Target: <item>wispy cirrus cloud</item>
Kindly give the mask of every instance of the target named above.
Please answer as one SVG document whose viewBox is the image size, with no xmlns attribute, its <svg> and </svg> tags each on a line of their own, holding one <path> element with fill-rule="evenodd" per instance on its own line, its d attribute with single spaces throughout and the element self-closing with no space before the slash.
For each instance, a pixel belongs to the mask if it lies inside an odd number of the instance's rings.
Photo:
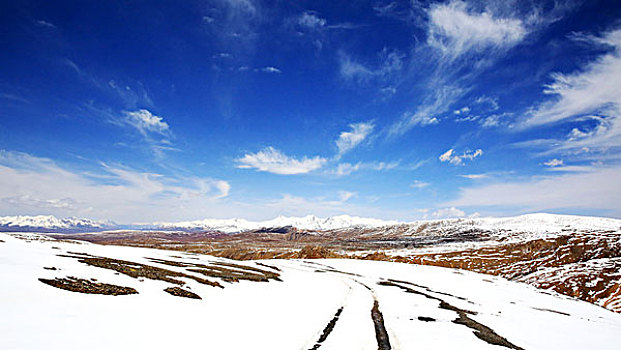
<svg viewBox="0 0 621 350">
<path fill-rule="evenodd" d="M 25 153 L 0 150 L 0 211 L 6 214 L 21 215 L 49 214 L 61 216 L 79 216 L 126 221 L 163 219 L 167 217 L 172 219 L 187 215 L 198 215 L 208 208 L 217 207 L 220 200 L 228 196 L 231 188 L 227 181 L 205 177 L 176 177 L 153 173 L 140 172 L 123 166 L 102 164 L 94 172 L 84 173 L 65 168 L 50 159 L 33 156 Z"/>
<path fill-rule="evenodd" d="M 282 175 L 287 175 L 304 174 L 319 169 L 326 163 L 327 159 L 318 156 L 310 158 L 306 157 L 299 159 L 289 156 L 272 147 L 268 147 L 256 153 L 249 153 L 236 160 L 238 168 L 247 169 L 254 169 L 261 171 Z"/>
<path fill-rule="evenodd" d="M 327 20 L 325 18 L 321 18 L 318 13 L 311 11 L 306 11 L 300 15 L 297 19 L 297 24 L 304 27 L 312 29 L 322 28 L 327 24 Z"/>
<path fill-rule="evenodd" d="M 491 48 L 503 48 L 510 47 L 521 41 L 528 32 L 520 18 L 500 17 L 487 10 L 477 11 L 463 1 L 455 0 L 447 3 L 432 5 L 428 11 L 429 21 L 427 44 L 441 51 L 444 56 L 451 60 L 471 51 L 489 50 Z"/>
<path fill-rule="evenodd" d="M 153 154 L 158 158 L 163 158 L 165 151 L 179 151 L 174 146 L 171 140 L 174 136 L 168 123 L 162 117 L 154 115 L 149 110 L 143 109 L 135 111 L 127 111 L 123 112 L 123 117 L 119 118 L 114 118 L 112 122 L 116 124 L 125 125 L 137 130 L 143 138 L 145 142 L 150 148 Z"/>
<path fill-rule="evenodd" d="M 350 130 L 341 132 L 337 140 L 336 141 L 336 145 L 338 149 L 337 157 L 339 157 L 346 153 L 350 151 L 359 145 L 373 132 L 375 125 L 371 122 L 363 122 L 359 123 L 349 124 Z"/>
<path fill-rule="evenodd" d="M 403 134 L 414 127 L 421 127 L 433 125 L 439 123 L 439 115 L 449 110 L 449 106 L 453 104 L 463 93 L 461 89 L 450 86 L 444 86 L 426 97 L 422 103 L 414 113 L 409 112 L 404 113 L 400 119 L 391 125 L 388 131 L 388 135 L 393 136 L 399 136 Z"/>
<path fill-rule="evenodd" d="M 411 188 L 420 189 L 427 187 L 431 184 L 430 183 L 418 180 L 414 180 L 410 185 Z"/>
<path fill-rule="evenodd" d="M 565 139 L 545 139 L 535 140 L 522 144 L 529 147 L 544 146 L 547 153 L 560 153 L 584 157 L 590 154 L 592 159 L 596 159 L 605 153 L 616 154 L 621 147 L 621 80 L 611 78 L 621 76 L 621 29 L 615 29 L 598 36 L 584 35 L 577 36 L 581 42 L 607 50 L 607 52 L 572 73 L 556 73 L 552 75 L 552 81 L 545 86 L 544 92 L 552 97 L 549 100 L 533 107 L 527 114 L 526 118 L 514 125 L 516 129 L 521 130 L 570 122 L 579 124 L 566 135 Z"/>
<path fill-rule="evenodd" d="M 261 71 L 267 73 L 275 73 L 280 74 L 281 72 L 281 70 L 275 67 L 271 66 L 269 66 L 262 68 Z"/>
<path fill-rule="evenodd" d="M 212 33 L 218 36 L 221 44 L 225 46 L 232 47 L 236 44 L 240 44 L 247 45 L 256 39 L 253 35 L 256 27 L 260 24 L 263 19 L 264 14 L 259 2 L 252 0 L 216 0 L 211 3 L 210 6 L 206 6 L 202 18 L 203 24 L 207 26 Z M 234 51 L 238 51 L 248 47 L 238 48 Z"/>
<path fill-rule="evenodd" d="M 603 210 L 612 215 L 621 215 L 618 200 L 621 196 L 621 167 L 617 166 L 603 167 L 596 167 L 584 168 L 579 171 L 564 172 L 560 175 L 533 176 L 521 181 L 497 181 L 491 184 L 487 183 L 481 186 L 461 188 L 457 199 L 445 203 L 442 205 L 464 207 L 482 207 L 493 208 L 502 207 L 526 212 L 564 210 Z"/>
<path fill-rule="evenodd" d="M 403 68 L 405 55 L 395 50 L 384 49 L 378 53 L 377 64 L 373 66 L 355 60 L 344 52 L 340 52 L 338 57 L 339 61 L 339 71 L 341 76 L 344 80 L 361 84 L 368 83 L 372 81 L 378 82 L 383 85 L 388 81 Z"/>
<path fill-rule="evenodd" d="M 341 191 L 338 192 L 339 198 L 339 199 L 341 202 L 345 202 L 357 196 L 357 193 L 355 192 L 341 190 Z"/>
<path fill-rule="evenodd" d="M 414 72 L 427 72 L 422 78 L 415 73 L 416 83 L 425 87 L 425 93 L 416 97 L 419 101 L 409 112 L 405 113 L 389 127 L 387 135 L 393 137 L 402 135 L 415 127 L 421 127 L 441 122 L 444 115 L 452 111 L 454 105 L 467 95 L 477 84 L 477 77 L 504 55 L 509 50 L 524 41 L 527 36 L 551 21 L 548 13 L 535 6 L 527 13 L 517 13 L 502 10 L 498 2 L 475 3 L 456 0 L 447 2 L 435 3 L 425 8 L 415 4 L 409 16 L 410 20 L 417 18 L 413 24 L 426 31 L 427 39 L 424 43 L 416 46 L 413 57 L 419 67 Z M 484 119 L 477 117 L 486 128 L 501 125 L 500 116 Z M 387 9 L 394 7 L 389 5 Z"/>
<path fill-rule="evenodd" d="M 345 162 L 346 163 L 339 163 L 333 173 L 338 176 L 346 176 L 351 174 L 361 169 L 362 163 L 359 163 L 353 164 Z"/>
<path fill-rule="evenodd" d="M 50 22 L 45 20 L 38 20 L 35 22 L 38 26 L 47 28 L 56 29 L 57 27 L 57 26 Z"/>
<path fill-rule="evenodd" d="M 393 161 L 391 162 L 359 162 L 354 164 L 346 162 L 340 163 L 331 171 L 329 173 L 340 177 L 349 175 L 355 172 L 364 170 L 379 171 L 385 171 L 394 169 L 398 167 L 400 163 L 399 161 Z"/>
<path fill-rule="evenodd" d="M 0 98 L 16 102 L 24 103 L 28 103 L 29 105 L 30 101 L 29 100 L 21 96 L 15 94 L 1 93 L 0 94 Z"/>
<path fill-rule="evenodd" d="M 480 148 L 474 151 L 466 151 L 460 155 L 455 152 L 454 149 L 450 149 L 444 153 L 437 158 L 442 162 L 447 162 L 453 165 L 463 165 L 465 160 L 473 160 L 483 154 L 483 152 Z"/>
<path fill-rule="evenodd" d="M 463 175 L 458 175 L 461 177 L 474 180 L 475 179 L 483 179 L 489 177 L 489 175 L 487 174 L 461 174 Z"/>
</svg>

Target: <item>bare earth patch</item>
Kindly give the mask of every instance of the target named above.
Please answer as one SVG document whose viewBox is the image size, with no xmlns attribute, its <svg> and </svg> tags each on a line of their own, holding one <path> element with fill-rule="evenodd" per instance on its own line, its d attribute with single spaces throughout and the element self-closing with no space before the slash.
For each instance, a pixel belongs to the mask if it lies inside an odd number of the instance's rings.
<svg viewBox="0 0 621 350">
<path fill-rule="evenodd" d="M 137 290 L 130 287 L 126 287 L 103 283 L 95 283 L 88 280 L 68 276 L 70 277 L 62 278 L 48 279 L 38 278 L 41 282 L 54 287 L 70 291 L 89 294 L 118 295 L 138 294 Z"/>
<path fill-rule="evenodd" d="M 340 307 L 334 316 L 328 324 L 324 329 L 321 336 L 320 337 L 317 341 L 316 344 L 309 350 L 315 350 L 320 348 L 322 344 L 327 338 L 334 328 L 343 310 L 343 307 Z"/>
<path fill-rule="evenodd" d="M 166 265 L 178 267 L 185 267 L 190 272 L 199 273 L 208 277 L 219 278 L 227 282 L 239 282 L 240 280 L 244 280 L 258 282 L 269 282 L 270 279 L 280 281 L 280 274 L 278 273 L 257 268 L 238 264 L 218 262 L 210 265 L 195 263 L 190 263 L 173 261 L 161 259 L 149 258 L 150 261 Z"/>
<path fill-rule="evenodd" d="M 180 297 L 184 297 L 194 299 L 202 299 L 200 296 L 192 292 L 186 290 L 179 287 L 171 287 L 164 289 L 164 291 L 172 295 Z"/>
<path fill-rule="evenodd" d="M 383 316 L 379 308 L 379 303 L 375 299 L 373 307 L 371 311 L 371 315 L 375 328 L 376 335 L 376 339 L 378 344 L 378 350 L 388 350 L 392 349 L 390 343 L 388 334 L 384 324 Z"/>
<path fill-rule="evenodd" d="M 87 254 L 73 253 L 81 255 L 58 255 L 60 256 L 78 259 L 79 262 L 92 266 L 113 270 L 131 277 L 136 278 L 142 277 L 155 280 L 159 280 L 179 285 L 185 285 L 184 281 L 177 278 L 188 278 L 196 281 L 202 284 L 223 288 L 218 282 L 212 281 L 187 274 L 144 264 L 129 261 L 100 257 L 95 257 Z"/>
</svg>

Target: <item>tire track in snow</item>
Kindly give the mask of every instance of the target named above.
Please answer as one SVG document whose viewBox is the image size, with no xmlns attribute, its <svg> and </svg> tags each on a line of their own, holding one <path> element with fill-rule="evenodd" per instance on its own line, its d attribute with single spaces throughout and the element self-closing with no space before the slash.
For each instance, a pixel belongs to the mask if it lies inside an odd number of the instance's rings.
<svg viewBox="0 0 621 350">
<path fill-rule="evenodd" d="M 501 346 L 516 350 L 524 350 L 524 349 L 511 343 L 505 338 L 499 335 L 492 329 L 472 319 L 467 315 L 476 315 L 476 313 L 468 310 L 461 309 L 452 305 L 440 298 L 413 289 L 396 283 L 396 281 L 383 281 L 378 283 L 379 285 L 397 287 L 408 293 L 421 295 L 429 299 L 435 300 L 440 302 L 439 308 L 452 311 L 458 313 L 458 318 L 452 321 L 453 323 L 463 325 L 472 329 L 475 336 L 489 344 Z M 402 283 L 409 283 L 407 282 L 399 282 Z"/>
<path fill-rule="evenodd" d="M 374 290 L 356 278 L 363 277 L 362 275 L 337 270 L 330 266 L 316 263 L 313 264 L 318 265 L 322 265 L 327 269 L 319 270 L 315 270 L 315 272 L 332 273 L 341 275 L 341 280 L 348 279 L 362 286 L 370 293 L 373 300 L 373 306 L 371 310 L 371 319 L 373 323 L 375 331 L 375 336 L 379 350 L 392 350 L 388 333 L 384 324 L 384 319 L 380 309 L 378 300 Z M 319 342 L 311 350 L 317 349 Z"/>
<path fill-rule="evenodd" d="M 332 331 L 341 314 L 343 310 L 343 306 L 341 306 L 336 313 L 332 319 L 324 329 L 322 334 L 315 344 L 310 350 L 314 350 L 318 349 L 327 338 Z"/>
<path fill-rule="evenodd" d="M 379 308 L 379 304 L 377 300 L 378 299 L 374 299 L 374 305 L 371 311 L 371 315 L 375 328 L 376 335 L 376 339 L 378 344 L 378 350 L 388 350 L 392 349 L 390 343 L 388 334 L 385 327 L 384 322 L 383 316 Z"/>
<path fill-rule="evenodd" d="M 341 276 L 333 276 L 339 281 L 345 285 L 348 289 L 341 302 L 341 306 L 337 311 L 333 317 L 324 328 L 319 338 L 309 350 L 315 350 L 320 348 L 328 337 L 332 332 L 342 313 L 353 290 L 352 286 Z M 337 272 L 330 266 L 309 261 L 300 261 L 295 264 L 291 264 L 292 261 L 288 261 L 287 267 L 291 269 L 307 273 L 312 272 Z M 317 269 L 317 266 L 328 269 Z"/>
</svg>

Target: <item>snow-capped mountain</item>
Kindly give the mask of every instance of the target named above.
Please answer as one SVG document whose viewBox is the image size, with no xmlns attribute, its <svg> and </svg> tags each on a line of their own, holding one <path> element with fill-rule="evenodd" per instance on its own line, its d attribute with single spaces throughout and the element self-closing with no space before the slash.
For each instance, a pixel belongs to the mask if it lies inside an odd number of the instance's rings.
<svg viewBox="0 0 621 350">
<path fill-rule="evenodd" d="M 533 235 L 558 232 L 569 229 L 576 230 L 620 230 L 621 220 L 606 218 L 538 213 L 504 218 L 480 218 L 425 220 L 409 222 L 403 222 L 345 215 L 322 218 L 312 215 L 301 217 L 289 217 L 281 216 L 267 221 L 251 221 L 239 218 L 225 219 L 210 219 L 176 222 L 157 222 L 150 224 L 127 225 L 122 227 L 109 221 L 94 220 L 82 218 L 57 218 L 51 215 L 27 216 L 10 216 L 0 217 L 0 230 L 23 231 L 39 230 L 44 231 L 98 231 L 122 228 L 131 229 L 194 231 L 217 231 L 227 233 L 245 232 L 265 228 L 290 227 L 310 231 L 323 231 L 345 229 L 378 229 L 374 233 L 385 232 L 389 235 L 392 231 L 404 235 L 413 232 L 420 232 L 429 227 L 447 230 L 461 230 L 474 229 L 488 231 L 500 231 L 527 232 Z"/>
<path fill-rule="evenodd" d="M 471 226 L 481 229 L 492 230 L 499 230 L 529 232 L 535 233 L 558 232 L 569 229 L 574 230 L 619 230 L 621 227 L 621 220 L 608 218 L 571 215 L 562 215 L 542 213 L 536 213 L 512 217 L 492 218 L 457 219 L 452 222 L 465 226 Z"/>
<path fill-rule="evenodd" d="M 391 221 L 353 216 L 344 215 L 322 218 L 312 215 L 301 217 L 290 217 L 280 216 L 274 219 L 265 221 L 250 221 L 243 219 L 209 219 L 192 221 L 169 223 L 162 222 L 152 224 L 156 228 L 164 229 L 187 230 L 208 230 L 219 231 L 228 233 L 249 231 L 263 228 L 284 227 L 289 226 L 304 230 L 320 231 L 347 228 L 372 228 L 398 224 L 398 221 Z"/>
<path fill-rule="evenodd" d="M 322 231 L 342 229 L 379 228 L 385 228 L 389 230 L 398 225 L 401 229 L 405 226 L 415 230 L 424 226 L 429 226 L 449 228 L 476 229 L 490 231 L 504 231 L 527 232 L 534 234 L 540 234 L 558 232 L 568 229 L 581 230 L 618 230 L 621 226 L 621 220 L 597 217 L 537 213 L 512 217 L 496 218 L 478 218 L 427 220 L 415 221 L 407 223 L 403 222 L 345 215 L 322 218 L 312 215 L 301 217 L 290 217 L 280 216 L 272 220 L 260 221 L 251 221 L 237 218 L 231 219 L 211 219 L 177 222 L 157 222 L 149 226 L 156 229 L 177 230 L 209 230 L 229 233 L 249 231 L 264 228 L 284 227 L 288 226 L 303 230 L 314 231 Z"/>
<path fill-rule="evenodd" d="M 116 226 L 110 222 L 78 218 L 57 218 L 51 215 L 40 215 L 38 216 L 10 216 L 0 217 L 0 230 L 9 231 L 51 231 L 53 232 L 62 231 L 102 230 Z"/>
</svg>

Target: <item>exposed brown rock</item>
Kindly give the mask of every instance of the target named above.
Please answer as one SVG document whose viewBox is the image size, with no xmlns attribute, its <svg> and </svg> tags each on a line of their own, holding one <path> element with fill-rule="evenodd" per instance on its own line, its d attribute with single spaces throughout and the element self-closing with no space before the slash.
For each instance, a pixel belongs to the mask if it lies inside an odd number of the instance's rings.
<svg viewBox="0 0 621 350">
<path fill-rule="evenodd" d="M 88 280 L 74 277 L 68 277 L 64 278 L 47 279 L 39 278 L 41 282 L 54 287 L 74 292 L 90 294 L 119 295 L 138 294 L 136 289 L 129 287 L 125 287 L 103 283 L 95 283 Z"/>
</svg>

